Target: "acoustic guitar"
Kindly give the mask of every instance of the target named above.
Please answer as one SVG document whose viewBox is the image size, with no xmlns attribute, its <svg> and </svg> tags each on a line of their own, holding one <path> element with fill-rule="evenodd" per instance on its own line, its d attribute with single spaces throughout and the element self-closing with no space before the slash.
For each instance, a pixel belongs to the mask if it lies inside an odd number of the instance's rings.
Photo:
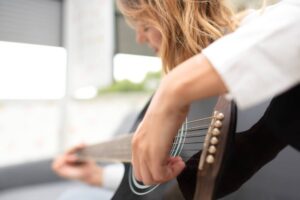
<svg viewBox="0 0 300 200">
<path fill-rule="evenodd" d="M 179 185 L 186 185 L 186 181 L 191 179 L 195 180 L 195 177 L 190 177 L 189 171 L 190 169 L 192 174 L 197 170 L 197 181 L 192 184 L 194 188 L 187 190 L 182 190 L 182 195 L 187 199 L 194 199 L 209 200 L 214 199 L 219 180 L 219 176 L 224 167 L 223 165 L 229 154 L 229 148 L 233 141 L 233 136 L 235 132 L 236 114 L 236 108 L 234 103 L 228 101 L 224 98 L 220 97 L 214 107 L 210 110 L 211 115 L 204 117 L 201 111 L 195 114 L 190 114 L 196 110 L 192 106 L 188 117 L 179 130 L 177 135 L 174 139 L 172 148 L 170 151 L 170 156 L 181 156 L 186 163 L 186 167 L 184 175 L 180 175 L 178 178 Z M 179 192 L 173 190 L 177 188 L 175 180 L 159 185 L 145 185 L 136 180 L 133 174 L 131 164 L 131 145 L 132 133 L 119 137 L 113 140 L 104 142 L 89 146 L 78 152 L 78 156 L 83 159 L 90 158 L 100 162 L 123 162 L 125 165 L 125 173 L 122 181 L 113 199 L 131 200 L 138 199 L 183 199 Z M 140 115 L 133 129 L 134 131 L 146 111 L 147 105 Z M 170 197 L 168 194 L 175 193 L 179 195 Z M 186 194 L 193 190 L 196 194 Z"/>
<path fill-rule="evenodd" d="M 235 134 L 236 122 L 236 108 L 234 103 L 226 101 L 223 97 L 220 97 L 214 107 L 210 107 L 210 104 L 201 107 L 197 110 L 197 106 L 191 106 L 188 118 L 182 126 L 174 140 L 170 154 L 174 156 L 180 155 L 186 163 L 186 167 L 183 171 L 177 178 L 178 183 L 174 180 L 160 185 L 146 186 L 135 180 L 130 163 L 131 157 L 130 147 L 132 135 L 124 136 L 115 140 L 94 145 L 88 147 L 78 154 L 84 158 L 89 157 L 99 161 L 122 161 L 125 165 L 125 173 L 122 181 L 113 199 L 132 200 L 136 199 L 147 200 L 171 199 L 174 200 L 188 199 L 207 200 L 219 198 L 235 191 L 263 166 L 267 163 L 275 158 L 279 152 L 289 144 L 299 150 L 300 148 L 299 138 L 300 108 L 298 104 L 300 100 L 300 84 L 288 91 L 274 98 L 264 111 L 262 116 L 248 129 Z M 145 114 L 148 105 L 146 105 L 132 129 L 133 132 Z M 206 117 L 207 113 L 212 113 L 210 117 Z M 179 185 L 181 193 L 177 191 Z M 208 111 L 204 109 L 208 107 Z"/>
</svg>

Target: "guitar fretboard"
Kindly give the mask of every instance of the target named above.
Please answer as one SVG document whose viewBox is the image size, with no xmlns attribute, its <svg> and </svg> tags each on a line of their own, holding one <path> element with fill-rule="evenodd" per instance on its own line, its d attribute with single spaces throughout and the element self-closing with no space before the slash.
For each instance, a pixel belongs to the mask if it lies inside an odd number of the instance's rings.
<svg viewBox="0 0 300 200">
<path fill-rule="evenodd" d="M 79 158 L 84 159 L 90 158 L 97 161 L 102 162 L 131 162 L 131 146 L 132 134 L 127 134 L 129 135 L 122 136 L 115 139 L 114 140 L 91 145 L 78 152 L 77 154 Z"/>
</svg>

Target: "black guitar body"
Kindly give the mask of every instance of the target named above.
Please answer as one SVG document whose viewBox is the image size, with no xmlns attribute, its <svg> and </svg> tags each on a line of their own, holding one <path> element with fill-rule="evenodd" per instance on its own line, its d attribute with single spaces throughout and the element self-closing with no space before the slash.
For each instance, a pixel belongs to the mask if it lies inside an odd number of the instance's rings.
<svg viewBox="0 0 300 200">
<path fill-rule="evenodd" d="M 146 195 L 137 195 L 133 193 L 129 185 L 129 180 L 128 180 L 130 168 L 130 164 L 125 163 L 127 164 L 124 164 L 125 168 L 125 173 L 122 181 L 120 185 L 113 198 L 111 199 L 116 200 L 159 200 L 168 199 L 181 200 L 183 199 L 177 186 L 177 182 L 176 180 L 163 184 L 159 185 L 155 190 Z M 173 197 L 180 196 L 176 199 L 177 198 L 174 199 Z"/>
<path fill-rule="evenodd" d="M 125 172 L 121 183 L 115 194 L 112 199 L 115 200 L 160 200 L 164 199 L 179 200 L 183 200 L 184 198 L 180 190 L 176 179 L 167 183 L 160 185 L 151 192 L 145 195 L 137 195 L 133 193 L 130 187 L 129 182 L 129 174 L 131 169 L 131 165 L 125 162 Z M 215 105 L 217 101 L 217 98 L 210 98 L 212 99 L 205 100 L 192 105 L 189 114 L 188 118 L 195 118 L 196 115 L 198 119 L 199 118 L 203 118 L 212 114 Z M 131 133 L 135 130 L 139 123 L 142 119 L 147 109 L 149 102 L 147 104 L 139 115 L 133 127 Z"/>
<path fill-rule="evenodd" d="M 131 164 L 127 163 L 124 163 L 125 170 L 124 175 L 119 187 L 118 188 L 112 199 L 115 200 L 156 200 L 169 199 L 173 199 L 170 195 L 180 196 L 176 199 L 180 200 L 184 199 L 183 198 L 178 188 L 177 181 L 175 180 L 169 182 L 164 184 L 159 185 L 155 190 L 146 195 L 137 195 L 133 193 L 130 187 L 129 180 L 129 175 L 131 168 Z M 137 127 L 140 122 L 143 118 L 146 111 L 150 103 L 150 99 L 148 102 L 140 113 L 133 126 L 131 130 L 132 133 Z"/>
<path fill-rule="evenodd" d="M 230 157 L 226 160 L 225 167 L 220 177 L 219 186 L 216 191 L 216 198 L 221 198 L 237 190 L 259 170 L 266 164 L 275 158 L 282 149 L 289 145 L 300 151 L 300 114 L 300 108 L 299 104 L 300 100 L 300 85 L 298 85 L 286 92 L 274 98 L 261 118 L 249 129 L 245 131 L 236 133 L 234 137 L 234 142 L 231 148 Z M 179 186 L 186 200 L 190 200 L 194 198 L 197 173 L 197 160 L 191 159 L 188 163 L 189 168 L 187 168 L 177 177 Z M 200 155 L 195 155 L 196 159 Z"/>
<path fill-rule="evenodd" d="M 269 146 L 267 145 L 270 134 L 270 132 L 266 130 L 265 124 L 269 111 L 266 111 L 261 119 L 252 127 L 248 130 L 242 133 L 236 133 L 230 147 L 229 156 L 225 162 L 223 163 L 224 167 L 218 184 L 219 186 L 216 190 L 216 198 L 222 197 L 235 191 L 255 173 L 264 164 L 269 161 L 268 159 L 268 155 L 264 154 L 260 154 L 267 157 L 267 158 L 257 155 L 266 150 L 262 148 Z M 186 200 L 193 200 L 195 192 L 195 187 L 197 182 L 198 160 L 193 158 L 188 161 L 187 168 L 177 177 L 180 189 L 181 189 Z M 194 156 L 194 158 L 198 158 L 200 155 L 199 153 Z M 262 163 L 258 164 L 257 158 L 259 158 Z M 269 158 L 269 159 L 273 159 L 274 155 L 273 153 Z M 281 144 L 279 149 L 281 150 Z M 271 139 L 274 141 L 274 138 Z M 270 110 L 270 106 L 268 110 Z"/>
<path fill-rule="evenodd" d="M 230 156 L 226 159 L 218 181 L 218 186 L 215 191 L 215 198 L 223 197 L 237 190 L 260 169 L 267 163 L 274 159 L 281 150 L 289 144 L 299 150 L 300 148 L 300 108 L 299 104 L 300 100 L 300 84 L 281 95 L 273 99 L 268 108 L 264 113 L 263 117 L 248 130 L 235 134 L 229 153 L 227 152 Z M 131 168 L 129 164 L 125 164 L 125 174 L 120 186 L 113 198 L 115 200 L 143 200 L 177 199 L 181 200 L 183 195 L 185 199 L 190 200 L 194 199 L 197 180 L 197 175 L 199 159 L 201 151 L 190 158 L 186 163 L 187 166 L 183 172 L 177 177 L 178 183 L 174 180 L 166 184 L 161 185 L 153 191 L 146 195 L 135 195 L 129 186 L 128 175 Z M 213 99 L 209 104 L 201 108 L 209 109 L 203 114 L 207 116 L 213 109 L 215 102 Z M 147 105 L 140 115 L 133 129 L 134 130 L 147 109 Z M 192 109 L 192 112 L 204 112 L 200 109 Z M 178 191 L 179 186 L 181 193 Z M 173 194 L 173 196 L 168 195 Z"/>
</svg>

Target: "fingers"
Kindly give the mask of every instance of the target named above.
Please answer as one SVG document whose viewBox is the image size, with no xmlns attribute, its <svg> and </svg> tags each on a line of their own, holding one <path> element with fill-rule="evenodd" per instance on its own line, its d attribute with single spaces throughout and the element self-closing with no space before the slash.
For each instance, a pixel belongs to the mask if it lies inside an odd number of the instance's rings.
<svg viewBox="0 0 300 200">
<path fill-rule="evenodd" d="M 178 176 L 184 168 L 185 166 L 185 164 L 181 158 L 182 157 L 170 157 L 167 159 L 167 163 L 165 163 L 161 164 L 153 162 L 154 163 L 152 167 L 151 168 L 151 172 L 150 172 L 152 175 L 154 184 L 155 183 L 162 183 L 170 180 Z"/>
<path fill-rule="evenodd" d="M 169 157 L 170 148 L 172 147 L 173 136 L 167 137 L 164 135 L 153 136 L 153 134 L 147 134 L 144 128 L 145 124 L 141 123 L 138 128 L 132 140 L 132 162 L 134 174 L 135 178 L 146 185 L 151 185 L 165 182 L 177 177 L 186 165 L 180 157 Z"/>
<path fill-rule="evenodd" d="M 140 161 L 139 165 L 134 165 L 134 173 L 135 177 L 138 181 L 142 182 L 146 185 L 151 185 L 156 184 L 163 183 L 172 179 L 178 176 L 182 171 L 185 167 L 185 164 L 181 157 L 170 157 L 167 163 L 163 165 L 159 164 L 152 164 L 152 168 L 150 162 L 152 161 L 148 161 L 142 160 Z M 153 162 L 151 163 L 155 163 L 157 162 Z"/>
<path fill-rule="evenodd" d="M 141 160 L 140 163 L 141 168 L 140 173 L 142 178 L 141 181 L 142 181 L 144 185 L 149 185 L 154 184 L 156 183 L 153 178 L 150 171 L 149 166 L 149 165 L 145 160 Z"/>
<path fill-rule="evenodd" d="M 134 167 L 134 171 L 133 169 L 134 175 L 136 179 L 137 180 L 141 182 L 142 181 L 142 177 L 140 172 L 140 168 L 138 162 L 138 161 L 133 155 L 132 158 L 132 164 Z"/>
<path fill-rule="evenodd" d="M 83 160 L 79 158 L 76 154 L 76 153 L 84 148 L 85 148 L 86 145 L 82 143 L 80 144 L 79 144 L 75 146 L 68 150 L 63 154 L 64 162 L 71 164 L 81 164 L 85 162 L 87 161 L 85 160 Z"/>
<path fill-rule="evenodd" d="M 72 164 L 79 164 L 83 162 L 85 161 L 83 161 L 79 158 L 78 158 L 76 154 L 68 154 L 67 156 L 66 154 L 65 160 L 67 163 Z"/>
<path fill-rule="evenodd" d="M 83 144 L 79 144 L 68 150 L 64 153 L 56 158 L 54 160 L 52 164 L 52 168 L 56 171 L 60 168 L 65 166 L 68 165 L 72 165 L 77 163 L 81 163 L 82 161 L 77 157 L 75 153 L 80 150 L 84 148 L 86 146 Z"/>
<path fill-rule="evenodd" d="M 180 156 L 176 157 L 171 157 L 168 164 L 168 170 L 170 170 L 169 174 L 171 174 L 168 176 L 173 177 L 177 177 L 182 171 L 185 167 L 185 163 L 184 162 Z"/>
<path fill-rule="evenodd" d="M 174 157 L 172 158 L 168 155 L 171 149 L 176 135 L 187 115 L 188 110 L 188 106 L 179 105 L 175 106 L 172 98 L 167 98 L 168 90 L 158 90 L 154 96 L 143 119 L 136 130 L 132 140 L 132 163 L 136 179 L 147 185 L 160 183 L 168 181 L 174 178 L 182 171 L 185 166 L 183 160 L 179 157 Z"/>
<path fill-rule="evenodd" d="M 85 144 L 81 144 L 77 145 L 66 151 L 66 154 L 73 154 L 82 149 L 85 147 Z"/>
</svg>

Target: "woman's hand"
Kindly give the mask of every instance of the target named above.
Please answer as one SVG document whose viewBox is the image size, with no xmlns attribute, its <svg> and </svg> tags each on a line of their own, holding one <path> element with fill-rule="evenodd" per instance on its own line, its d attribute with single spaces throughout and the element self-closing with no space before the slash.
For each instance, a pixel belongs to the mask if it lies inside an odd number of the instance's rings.
<svg viewBox="0 0 300 200">
<path fill-rule="evenodd" d="M 177 176 L 182 171 L 185 166 L 183 160 L 179 157 L 170 157 L 170 150 L 175 136 L 183 121 L 185 120 L 188 110 L 188 106 L 181 107 L 173 104 L 173 101 L 170 101 L 168 92 L 164 91 L 163 83 L 160 88 L 156 93 L 152 100 L 150 105 L 144 118 L 137 129 L 132 141 L 132 148 L 133 154 L 132 161 L 135 177 L 146 185 L 155 184 L 167 181 Z"/>
<path fill-rule="evenodd" d="M 76 156 L 76 152 L 81 149 L 84 148 L 84 145 L 78 145 L 69 150 L 65 153 L 56 158 L 52 164 L 52 169 L 59 175 L 65 178 L 75 180 L 79 180 L 91 185 L 98 186 L 102 186 L 102 168 L 97 165 L 95 161 L 91 160 L 86 160 L 82 161 Z"/>
<path fill-rule="evenodd" d="M 218 74 L 208 60 L 200 54 L 189 59 L 174 69 L 167 75 L 165 76 L 153 98 L 144 118 L 137 129 L 132 141 L 132 161 L 135 177 L 140 181 L 147 185 L 165 182 L 174 178 L 182 171 L 185 166 L 183 160 L 179 157 L 171 157 L 169 155 L 174 138 L 186 117 L 189 106 L 195 100 L 217 95 L 225 93 L 227 90 L 223 82 Z"/>
</svg>

